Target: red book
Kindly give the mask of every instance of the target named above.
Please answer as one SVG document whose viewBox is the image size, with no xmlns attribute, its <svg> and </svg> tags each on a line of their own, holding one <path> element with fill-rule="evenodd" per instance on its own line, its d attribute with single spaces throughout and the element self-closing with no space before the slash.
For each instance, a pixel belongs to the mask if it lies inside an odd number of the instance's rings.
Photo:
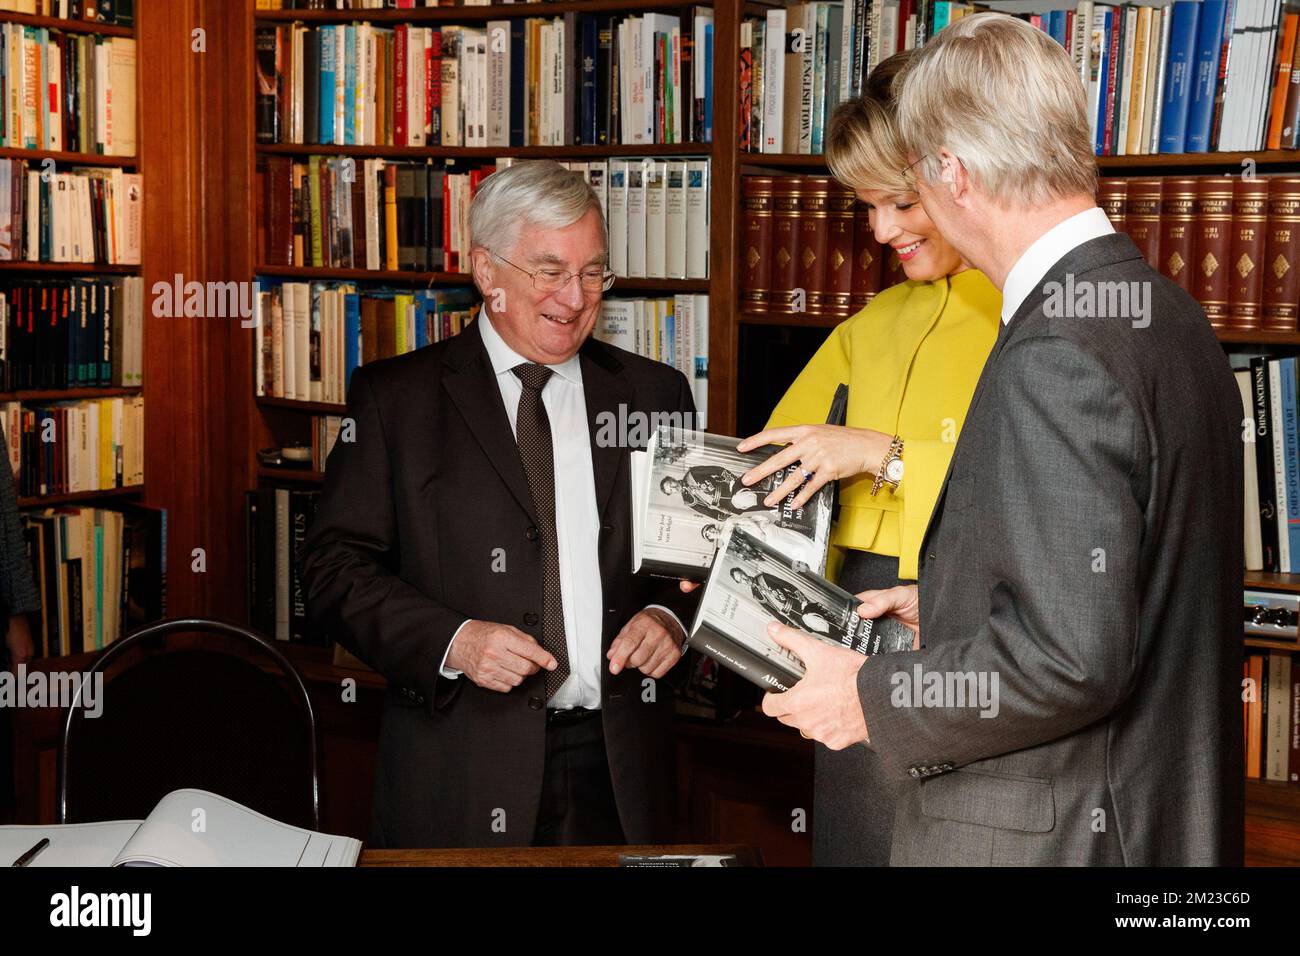
<svg viewBox="0 0 1300 956">
<path fill-rule="evenodd" d="M 1233 192 L 1234 179 L 1229 177 L 1204 176 L 1198 179 L 1196 190 L 1192 294 L 1200 302 L 1211 325 L 1217 327 L 1226 327 L 1228 318 L 1229 265 Z"/>
<path fill-rule="evenodd" d="M 796 277 L 797 282 L 796 293 L 791 299 L 791 309 L 797 314 L 822 315 L 824 308 L 824 285 L 828 239 L 828 203 L 832 180 L 825 176 L 804 177 L 802 199 L 798 220 L 800 249 Z"/>
<path fill-rule="evenodd" d="M 848 188 L 832 183 L 828 201 L 827 242 L 823 283 L 823 314 L 846 318 L 852 314 L 851 294 L 852 290 L 854 234 L 854 211 L 857 197 Z"/>
<path fill-rule="evenodd" d="M 858 205 L 854 212 L 854 240 L 853 267 L 851 281 L 850 310 L 855 313 L 865 307 L 881 289 L 883 250 L 875 238 L 866 209 Z"/>
<path fill-rule="evenodd" d="M 768 312 L 791 313 L 793 292 L 798 284 L 799 243 L 800 233 L 798 226 L 801 209 L 802 178 L 798 176 L 784 176 L 775 178 L 773 188 L 773 215 L 772 220 L 773 246 L 772 278 Z"/>
<path fill-rule="evenodd" d="M 1194 177 L 1165 179 L 1162 186 L 1161 215 L 1159 244 L 1160 258 L 1159 270 L 1186 291 L 1192 293 L 1193 260 L 1193 224 L 1195 216 L 1196 186 L 1198 180 Z"/>
<path fill-rule="evenodd" d="M 1162 183 L 1161 177 L 1139 177 L 1128 180 L 1126 207 L 1126 231 L 1143 255 L 1148 264 L 1155 268 L 1159 268 L 1160 256 L 1159 248 Z"/>
<path fill-rule="evenodd" d="M 1297 332 L 1297 315 L 1300 302 L 1300 177 L 1273 177 L 1269 184 L 1269 199 L 1262 269 L 1261 324 L 1264 329 Z"/>
<path fill-rule="evenodd" d="M 1259 329 L 1261 322 L 1262 288 L 1269 186 L 1268 176 L 1238 182 L 1234 188 L 1228 266 L 1229 326 L 1240 329 Z"/>
<path fill-rule="evenodd" d="M 741 275 L 741 307 L 743 311 L 756 313 L 767 312 L 772 272 L 773 237 L 772 228 L 773 200 L 773 176 L 747 176 L 742 178 L 742 208 L 744 233 Z"/>
</svg>

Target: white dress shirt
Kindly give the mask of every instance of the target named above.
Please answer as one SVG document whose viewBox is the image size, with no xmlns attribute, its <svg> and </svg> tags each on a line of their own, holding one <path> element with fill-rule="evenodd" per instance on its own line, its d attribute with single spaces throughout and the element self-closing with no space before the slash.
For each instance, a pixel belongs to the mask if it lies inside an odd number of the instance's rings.
<svg viewBox="0 0 1300 956">
<path fill-rule="evenodd" d="M 1065 255 L 1085 242 L 1115 231 L 1104 211 L 1098 207 L 1093 207 L 1064 220 L 1040 236 L 1021 256 L 1008 273 L 1003 289 L 1002 323 L 1008 324 L 1026 299 L 1039 285 L 1050 269 Z"/>
<path fill-rule="evenodd" d="M 599 558 L 600 523 L 596 499 L 588 420 L 579 356 L 575 354 L 563 363 L 547 366 L 554 371 L 541 392 L 552 435 L 555 485 L 555 514 L 564 622 L 570 674 L 546 706 L 561 710 L 576 707 L 599 709 L 601 701 L 601 668 L 606 664 L 602 650 L 602 585 Z M 484 308 L 479 309 L 478 324 L 513 432 L 524 386 L 511 369 L 529 361 L 512 350 L 493 327 Z M 458 678 L 461 672 L 447 666 L 445 654 L 440 670 L 443 677 Z M 447 654 L 464 624 L 460 625 L 448 646 Z"/>
</svg>

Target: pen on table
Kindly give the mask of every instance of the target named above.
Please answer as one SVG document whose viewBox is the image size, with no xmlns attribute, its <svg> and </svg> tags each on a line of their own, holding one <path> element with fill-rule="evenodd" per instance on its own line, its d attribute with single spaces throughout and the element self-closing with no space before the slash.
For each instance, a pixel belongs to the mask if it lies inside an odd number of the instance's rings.
<svg viewBox="0 0 1300 956">
<path fill-rule="evenodd" d="M 47 837 L 42 839 L 12 863 L 12 867 L 26 867 L 44 849 L 49 845 L 50 841 Z"/>
</svg>

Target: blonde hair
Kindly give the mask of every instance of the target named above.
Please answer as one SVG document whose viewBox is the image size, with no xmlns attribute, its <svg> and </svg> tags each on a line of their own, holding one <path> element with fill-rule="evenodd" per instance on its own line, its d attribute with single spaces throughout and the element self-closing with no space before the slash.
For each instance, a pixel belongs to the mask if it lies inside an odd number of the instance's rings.
<svg viewBox="0 0 1300 956">
<path fill-rule="evenodd" d="M 915 178 L 902 172 L 908 164 L 907 153 L 897 122 L 897 103 L 894 80 L 907 65 L 915 51 L 898 52 L 884 60 L 869 74 L 862 95 L 839 104 L 832 116 L 824 148 L 828 169 L 840 183 L 854 190 L 880 190 L 893 194 L 915 191 Z"/>
<path fill-rule="evenodd" d="M 900 83 L 898 103 L 899 126 L 908 152 L 919 159 L 927 181 L 935 181 L 941 172 L 936 152 L 942 147 L 958 157 L 976 184 L 995 201 L 1036 205 L 1075 194 L 1095 195 L 1097 175 L 1083 86 L 1067 52 L 1042 31 L 1013 16 L 990 12 L 964 17 L 942 30 L 915 55 Z"/>
</svg>

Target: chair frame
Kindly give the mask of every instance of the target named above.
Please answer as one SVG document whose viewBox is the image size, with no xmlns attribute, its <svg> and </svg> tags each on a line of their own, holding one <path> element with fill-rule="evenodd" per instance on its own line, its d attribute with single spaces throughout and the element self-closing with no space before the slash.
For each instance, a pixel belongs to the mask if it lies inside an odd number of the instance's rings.
<svg viewBox="0 0 1300 956">
<path fill-rule="evenodd" d="M 58 753 L 58 776 L 56 820 L 60 825 L 66 822 L 69 797 L 68 755 L 70 738 L 81 707 L 81 698 L 86 681 L 103 672 L 117 659 L 128 651 L 152 638 L 166 638 L 174 634 L 196 632 L 215 633 L 242 640 L 253 645 L 270 656 L 289 680 L 291 691 L 299 699 L 306 716 L 311 737 L 310 767 L 311 775 L 311 810 L 313 829 L 320 831 L 319 735 L 316 715 L 304 681 L 299 671 L 272 642 L 254 631 L 223 621 L 200 618 L 180 618 L 161 621 L 143 627 L 110 644 L 94 660 L 77 686 L 75 697 L 63 716 Z"/>
</svg>

